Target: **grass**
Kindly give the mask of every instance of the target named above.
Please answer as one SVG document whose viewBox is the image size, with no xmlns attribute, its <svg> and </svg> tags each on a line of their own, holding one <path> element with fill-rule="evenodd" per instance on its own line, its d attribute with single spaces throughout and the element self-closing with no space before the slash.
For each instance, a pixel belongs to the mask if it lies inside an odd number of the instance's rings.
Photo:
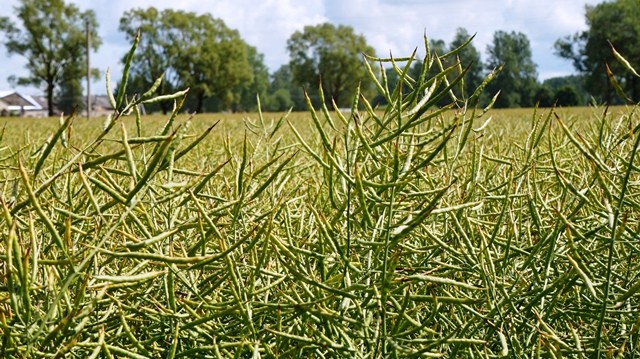
<svg viewBox="0 0 640 359">
<path fill-rule="evenodd" d="M 637 108 L 494 111 L 476 110 L 477 96 L 451 100 L 452 111 L 442 111 L 433 105 L 460 81 L 444 77 L 456 69 L 443 69 L 435 78 L 403 79 L 413 90 L 404 95 L 380 82 L 380 90 L 391 105 L 381 111 L 368 110 L 366 99 L 358 99 L 361 110 L 345 114 L 326 110 L 304 114 L 255 114 L 232 118 L 175 116 L 146 118 L 120 116 L 136 104 L 113 98 L 119 110 L 105 125 L 79 119 L 15 122 L 9 118 L 0 143 L 1 227 L 0 260 L 0 355 L 4 357 L 241 357 L 638 357 L 640 286 L 637 133 Z M 425 101 L 424 92 L 432 87 L 437 90 Z"/>
</svg>

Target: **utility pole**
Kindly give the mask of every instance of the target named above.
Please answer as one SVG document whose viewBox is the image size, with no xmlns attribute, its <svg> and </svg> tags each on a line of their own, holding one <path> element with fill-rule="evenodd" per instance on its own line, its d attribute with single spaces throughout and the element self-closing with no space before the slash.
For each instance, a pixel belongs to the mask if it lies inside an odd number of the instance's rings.
<svg viewBox="0 0 640 359">
<path fill-rule="evenodd" d="M 87 85 L 86 83 L 87 91 L 86 105 L 87 115 L 87 119 L 91 119 L 91 90 L 90 85 L 91 87 L 91 75 L 90 58 L 91 40 L 91 36 L 89 18 L 85 19 L 86 29 L 86 48 L 87 52 L 86 55 L 87 77 Z"/>
</svg>

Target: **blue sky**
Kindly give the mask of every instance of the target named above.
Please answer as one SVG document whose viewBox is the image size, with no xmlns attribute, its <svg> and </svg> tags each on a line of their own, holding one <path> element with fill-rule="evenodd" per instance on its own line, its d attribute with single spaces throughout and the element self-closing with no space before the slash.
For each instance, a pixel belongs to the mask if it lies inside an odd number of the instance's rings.
<svg viewBox="0 0 640 359">
<path fill-rule="evenodd" d="M 451 41 L 457 27 L 465 27 L 469 33 L 478 33 L 473 44 L 480 52 L 485 62 L 487 45 L 491 42 L 494 32 L 498 30 L 523 32 L 529 37 L 540 80 L 574 73 L 571 63 L 554 55 L 553 44 L 557 39 L 585 29 L 584 12 L 585 4 L 598 4 L 601 0 L 503 0 L 497 1 L 457 0 L 226 0 L 72 0 L 81 9 L 93 9 L 97 15 L 103 44 L 97 53 L 92 54 L 92 66 L 104 72 L 109 66 L 114 79 L 121 77 L 120 60 L 130 47 L 123 35 L 117 30 L 119 19 L 124 12 L 132 8 L 171 8 L 197 12 L 210 12 L 213 16 L 224 20 L 227 26 L 238 30 L 245 41 L 254 46 L 264 55 L 266 64 L 272 72 L 288 61 L 286 42 L 292 33 L 308 25 L 330 22 L 351 26 L 375 48 L 378 56 L 387 56 L 390 52 L 396 57 L 409 55 L 415 48 L 421 46 L 424 32 L 429 38 Z M 24 75 L 24 59 L 17 55 L 7 56 L 4 46 L 0 46 L 0 89 L 11 89 L 6 77 L 13 75 Z M 19 0 L 2 0 L 0 15 L 13 17 L 14 7 L 18 5 Z M 104 79 L 92 85 L 92 93 L 104 93 Z M 42 90 L 35 88 L 16 88 L 29 94 L 39 94 Z"/>
</svg>

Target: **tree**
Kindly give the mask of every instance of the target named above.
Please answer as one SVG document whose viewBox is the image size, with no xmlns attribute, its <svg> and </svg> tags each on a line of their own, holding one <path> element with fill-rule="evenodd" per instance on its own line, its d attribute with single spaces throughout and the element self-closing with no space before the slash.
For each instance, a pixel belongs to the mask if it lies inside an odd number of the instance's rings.
<svg viewBox="0 0 640 359">
<path fill-rule="evenodd" d="M 306 103 L 302 87 L 294 83 L 289 65 L 283 65 L 271 75 L 268 93 L 269 93 L 267 108 L 271 111 L 286 111 L 290 109 L 298 111 L 302 111 L 306 109 Z"/>
<path fill-rule="evenodd" d="M 481 84 L 484 79 L 483 74 L 483 66 L 481 61 L 480 54 L 476 48 L 471 44 L 469 44 L 461 50 L 457 55 L 463 69 L 469 66 L 469 69 L 465 76 L 464 81 L 465 82 L 464 97 L 471 95 L 468 91 L 472 92 Z M 453 40 L 450 45 L 450 50 L 453 50 L 461 46 L 471 38 L 471 37 L 465 28 L 458 28 Z"/>
<path fill-rule="evenodd" d="M 412 84 L 412 80 L 418 80 L 424 69 L 425 63 L 424 59 L 414 58 L 407 73 L 408 78 L 405 78 L 401 90 L 403 94 L 407 94 L 411 92 Z M 398 68 L 388 67 L 384 70 L 387 81 L 387 88 L 391 91 L 395 91 L 399 84 L 401 75 L 406 65 L 398 64 Z M 432 56 L 441 56 L 448 52 L 446 42 L 440 39 L 429 39 L 429 50 Z M 439 67 L 434 61 L 427 64 L 431 66 L 425 76 L 431 78 L 437 75 L 441 72 Z M 371 103 L 374 105 L 387 105 L 386 100 L 382 94 L 378 94 Z M 453 65 L 449 59 L 441 59 L 443 67 L 447 67 Z M 442 100 L 442 105 L 448 100 L 446 98 Z"/>
<path fill-rule="evenodd" d="M 634 65 L 640 63 L 640 11 L 640 3 L 636 0 L 617 0 L 594 5 L 586 5 L 585 17 L 588 29 L 570 36 L 557 40 L 555 44 L 556 54 L 561 57 L 571 60 L 576 70 L 585 76 L 585 85 L 588 91 L 599 101 L 614 102 L 614 92 L 608 81 L 605 64 L 608 64 L 618 81 L 635 102 L 640 100 L 640 80 L 627 71 L 615 60 L 607 41 L 610 41 L 618 52 Z"/>
<path fill-rule="evenodd" d="M 534 97 L 534 104 L 542 108 L 553 107 L 555 99 L 555 95 L 553 91 L 549 86 L 541 85 L 536 91 Z"/>
<path fill-rule="evenodd" d="M 414 59 L 407 74 L 409 78 L 416 80 L 426 71 L 425 77 L 432 78 L 440 74 L 442 71 L 436 61 L 433 61 L 437 55 L 443 68 L 455 67 L 446 77 L 451 82 L 461 75 L 459 69 L 463 69 L 470 65 L 470 69 L 466 75 L 466 81 L 469 81 L 471 75 L 471 84 L 467 83 L 466 89 L 469 89 L 469 85 L 476 86 L 481 83 L 482 64 L 480 63 L 479 56 L 476 49 L 469 44 L 464 48 L 458 51 L 455 55 L 449 53 L 461 46 L 470 39 L 466 30 L 459 28 L 450 47 L 448 47 L 445 41 L 440 39 L 430 39 L 428 44 L 431 57 L 428 62 L 424 61 L 428 59 Z M 403 66 L 399 66 L 398 69 L 391 67 L 385 68 L 385 74 L 387 81 L 387 86 L 390 91 L 396 90 L 401 74 L 404 71 Z M 412 80 L 405 80 L 402 86 L 402 93 L 407 94 L 411 92 Z M 378 95 L 372 102 L 373 105 L 386 105 L 386 100 L 383 95 Z M 448 96 L 443 98 L 439 101 L 438 106 L 445 106 L 449 104 L 451 99 Z M 462 94 L 461 87 L 456 86 L 453 90 L 457 97 L 460 98 Z M 443 81 L 440 86 L 446 86 Z M 480 82 L 477 81 L 476 77 L 480 78 Z M 428 70 L 424 66 L 429 66 Z"/>
<path fill-rule="evenodd" d="M 237 89 L 241 83 L 251 81 L 252 71 L 247 52 L 248 46 L 241 38 L 238 32 L 227 27 L 222 20 L 213 18 L 210 14 L 200 15 L 178 11 L 174 11 L 172 16 L 167 16 L 167 21 L 174 26 L 177 34 L 174 38 L 174 56 L 176 60 L 173 65 L 177 70 L 182 88 L 190 88 L 190 95 L 196 99 L 195 112 L 202 112 L 203 104 L 205 99 L 211 97 L 218 99 L 221 108 L 231 108 L 240 98 L 240 93 Z"/>
<path fill-rule="evenodd" d="M 429 48 L 432 56 L 436 55 L 441 56 L 447 53 L 448 49 L 445 41 L 441 39 L 430 39 L 429 42 Z M 409 74 L 412 78 L 417 79 L 420 75 L 425 65 L 425 62 L 421 60 L 415 60 L 409 72 Z M 441 72 L 438 66 L 434 62 L 426 75 L 430 78 L 435 76 Z M 446 68 L 454 64 L 446 58 L 442 65 Z"/>
<path fill-rule="evenodd" d="M 145 10 L 139 9 L 125 13 L 120 22 L 120 29 L 126 33 L 129 38 L 135 37 L 136 29 L 140 27 L 143 35 L 147 40 L 141 41 L 141 51 L 134 56 L 131 73 L 138 78 L 134 83 L 142 83 L 148 88 L 163 72 L 165 85 L 158 88 L 157 93 L 161 95 L 179 88 L 190 88 L 190 96 L 196 112 L 202 112 L 205 99 L 214 97 L 221 108 L 229 108 L 239 100 L 238 86 L 245 81 L 251 81 L 251 67 L 247 53 L 248 46 L 241 38 L 236 30 L 229 29 L 222 20 L 213 18 L 210 14 L 200 15 L 190 12 L 170 10 L 159 12 L 153 7 Z"/>
<path fill-rule="evenodd" d="M 557 96 L 561 89 L 567 87 L 571 88 L 576 93 L 577 99 L 577 103 L 573 105 L 586 105 L 586 101 L 589 97 L 589 95 L 585 88 L 585 77 L 581 75 L 567 75 L 569 76 L 556 77 L 547 79 L 543 82 L 543 86 L 549 87 Z M 568 105 L 562 104 L 563 107 Z"/>
<path fill-rule="evenodd" d="M 264 55 L 258 52 L 255 47 L 247 45 L 247 55 L 251 70 L 251 81 L 243 81 L 239 86 L 238 90 L 240 94 L 237 106 L 237 110 L 248 111 L 252 111 L 257 109 L 257 101 L 256 96 L 260 96 L 261 103 L 268 100 L 267 97 L 267 93 L 269 86 L 269 74 L 268 69 L 264 63 Z"/>
<path fill-rule="evenodd" d="M 119 31 L 124 32 L 128 41 L 133 42 L 139 30 L 142 35 L 130 68 L 129 88 L 141 93 L 150 88 L 157 78 L 164 75 L 162 83 L 156 90 L 155 94 L 159 96 L 168 94 L 176 90 L 178 86 L 178 75 L 171 61 L 173 52 L 171 34 L 171 27 L 166 25 L 165 20 L 162 15 L 157 9 L 151 7 L 147 9 L 135 9 L 125 12 L 120 19 Z M 159 102 L 160 109 L 165 115 L 170 109 L 170 102 Z M 126 54 L 122 61 L 124 63 L 126 58 Z"/>
<path fill-rule="evenodd" d="M 17 84 L 26 85 L 44 86 L 50 116 L 54 115 L 54 95 L 57 90 L 72 89 L 76 92 L 81 89 L 80 81 L 86 74 L 86 24 L 91 29 L 92 43 L 92 50 L 96 51 L 101 44 L 101 40 L 97 33 L 97 23 L 94 12 L 90 10 L 82 12 L 74 4 L 67 4 L 62 0 L 21 0 L 20 5 L 15 8 L 17 17 L 21 23 L 20 27 L 6 17 L 0 18 L 0 31 L 5 33 L 6 37 L 5 45 L 8 53 L 24 56 L 27 60 L 26 68 L 29 72 L 29 76 L 17 78 Z"/>
<path fill-rule="evenodd" d="M 491 82 L 487 86 L 489 93 L 495 93 L 499 90 L 501 91 L 500 95 L 496 101 L 495 107 L 525 107 L 533 105 L 534 92 L 537 87 L 537 77 L 536 66 L 532 59 L 532 55 L 529 41 L 525 34 L 513 32 L 509 33 L 502 31 L 494 32 L 493 43 L 487 46 L 488 58 L 485 65 L 486 69 L 490 71 L 499 66 L 503 66 L 502 72 Z"/>
<path fill-rule="evenodd" d="M 61 76 L 60 83 L 55 95 L 57 108 L 64 113 L 69 114 L 74 110 L 79 111 L 86 108 L 86 99 L 84 96 L 82 83 L 80 80 L 87 75 L 86 70 L 86 66 L 67 66 Z M 94 80 L 98 80 L 100 76 L 100 71 L 94 68 L 91 72 L 91 78 Z"/>
<path fill-rule="evenodd" d="M 78 81 L 74 81 L 74 79 L 82 78 L 83 74 L 81 74 L 78 68 L 67 68 L 63 73 L 57 93 L 57 108 L 64 113 L 70 113 L 75 108 L 84 108 L 83 93 L 82 84 Z"/>
<path fill-rule="evenodd" d="M 392 67 L 388 67 L 384 69 L 384 73 L 387 83 L 387 87 L 390 91 L 394 91 L 397 87 L 400 80 L 400 76 L 396 70 Z M 386 99 L 384 95 L 379 93 L 375 96 L 371 102 L 371 105 L 375 107 L 378 106 L 385 106 L 388 104 Z M 403 93 L 407 93 L 404 90 L 408 85 L 403 84 Z M 418 67 L 412 67 L 410 70 L 412 73 Z"/>
<path fill-rule="evenodd" d="M 559 106 L 577 106 L 580 102 L 578 93 L 574 87 L 570 86 L 563 86 L 557 90 L 555 95 L 557 104 Z"/>
<path fill-rule="evenodd" d="M 321 83 L 325 96 L 325 101 L 330 105 L 332 98 L 339 107 L 349 106 L 351 102 L 351 97 L 361 83 L 363 93 L 368 93 L 372 88 L 372 84 L 368 79 L 363 63 L 363 53 L 374 55 L 374 49 L 368 45 L 364 36 L 355 34 L 352 27 L 342 25 L 338 26 L 328 23 L 315 26 L 306 26 L 302 32 L 298 31 L 291 36 L 287 43 L 287 47 L 290 57 L 290 66 L 294 82 L 305 87 L 312 96 L 317 97 L 316 87 Z"/>
<path fill-rule="evenodd" d="M 451 56 L 441 59 L 444 68 L 455 66 L 463 70 L 468 67 L 470 67 L 464 77 L 464 89 L 456 85 L 453 89 L 454 94 L 459 98 L 463 98 L 469 96 L 471 92 L 475 90 L 483 81 L 483 66 L 481 62 L 480 55 L 476 48 L 471 43 L 466 46 L 457 52 L 455 56 Z M 471 37 L 464 28 L 458 28 L 451 43 L 447 46 L 444 40 L 430 40 L 429 46 L 432 53 L 442 56 L 449 52 L 457 49 L 467 42 Z M 410 71 L 416 76 L 420 73 L 423 64 L 419 60 Z M 453 81 L 461 74 L 457 69 L 450 73 L 447 77 L 449 81 Z M 435 76 L 441 71 L 434 63 L 427 76 Z M 444 105 L 448 103 L 449 99 L 444 97 L 439 105 Z"/>
</svg>

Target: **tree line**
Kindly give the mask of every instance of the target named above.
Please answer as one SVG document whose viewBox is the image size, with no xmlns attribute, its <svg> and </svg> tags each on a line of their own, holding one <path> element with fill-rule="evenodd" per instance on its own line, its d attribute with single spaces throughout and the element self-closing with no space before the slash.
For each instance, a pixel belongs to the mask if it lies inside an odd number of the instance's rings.
<svg viewBox="0 0 640 359">
<path fill-rule="evenodd" d="M 141 38 L 130 69 L 130 88 L 145 92 L 161 75 L 163 80 L 155 95 L 164 95 L 180 89 L 191 88 L 184 108 L 197 112 L 222 111 L 255 111 L 257 106 L 256 94 L 264 111 L 306 110 L 305 91 L 314 104 L 318 104 L 323 93 L 327 103 L 335 102 L 338 107 L 349 107 L 353 96 L 358 89 L 366 95 L 375 96 L 375 90 L 363 67 L 363 53 L 375 57 L 375 50 L 352 27 L 327 23 L 308 27 L 291 35 L 286 44 L 290 62 L 270 73 L 257 49 L 244 41 L 237 30 L 229 28 L 222 20 L 206 14 L 150 7 L 146 9 L 131 9 L 120 17 L 119 30 L 132 42 L 140 30 Z M 466 88 L 474 89 L 486 75 L 497 68 L 502 69 L 487 88 L 487 102 L 499 91 L 494 107 L 568 106 L 585 104 L 590 101 L 620 103 L 609 83 L 605 65 L 610 67 L 624 90 L 636 101 L 640 99 L 640 82 L 637 77 L 625 75 L 611 54 L 609 43 L 633 63 L 640 63 L 640 4 L 635 0 L 615 0 L 584 8 L 588 30 L 560 38 L 555 44 L 555 54 L 572 62 L 578 74 L 538 82 L 537 65 L 533 62 L 530 43 L 526 35 L 520 32 L 496 31 L 486 50 L 486 58 L 483 62 L 480 53 L 471 43 L 458 54 L 459 68 L 467 71 L 465 78 Z M 3 42 L 8 53 L 22 55 L 27 59 L 28 76 L 9 79 L 19 85 L 34 85 L 43 89 L 48 99 L 49 109 L 53 111 L 55 99 L 59 97 L 58 108 L 68 113 L 72 107 L 83 107 L 82 82 L 87 77 L 85 36 L 88 28 L 92 35 L 91 50 L 97 51 L 101 43 L 96 16 L 92 10 L 82 11 L 63 0 L 22 0 L 15 9 L 18 24 L 5 17 L 0 17 L 0 33 L 4 34 Z M 439 38 L 428 41 L 430 52 L 442 55 L 464 44 L 471 36 L 465 28 L 459 28 L 449 44 Z M 392 68 L 382 68 L 390 86 L 396 85 L 400 75 Z M 416 60 L 408 72 L 416 77 L 425 64 Z M 165 113 L 171 109 L 161 102 L 156 109 Z M 91 76 L 99 76 L 98 69 L 92 69 Z M 374 103 L 383 104 L 379 97 Z"/>
</svg>

